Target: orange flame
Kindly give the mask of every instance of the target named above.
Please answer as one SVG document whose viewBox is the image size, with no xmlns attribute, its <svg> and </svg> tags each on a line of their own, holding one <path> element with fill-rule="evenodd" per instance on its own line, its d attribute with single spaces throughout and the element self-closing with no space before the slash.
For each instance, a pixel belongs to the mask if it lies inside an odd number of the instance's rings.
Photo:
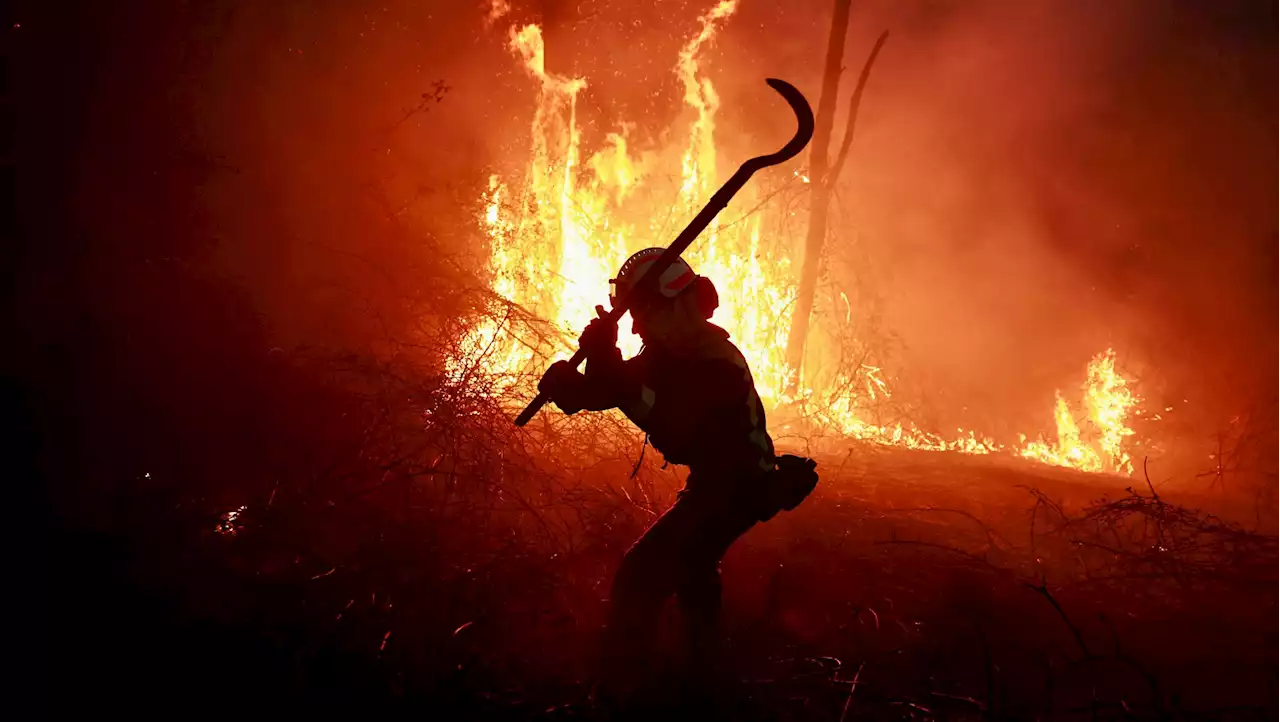
<svg viewBox="0 0 1280 722">
<path fill-rule="evenodd" d="M 1055 420 L 1057 425 L 1057 443 L 1052 445 L 1041 439 L 1026 444 L 1019 453 L 1024 457 L 1051 464 L 1089 471 L 1111 471 L 1132 474 L 1133 468 L 1130 456 L 1123 448 L 1126 439 L 1135 433 L 1126 424 L 1126 418 L 1135 410 L 1139 399 L 1128 390 L 1126 380 L 1115 371 L 1115 353 L 1111 348 L 1093 357 L 1088 367 L 1088 377 L 1084 387 L 1084 405 L 1090 433 L 1083 434 L 1067 402 L 1056 392 Z"/>
<path fill-rule="evenodd" d="M 690 115 L 682 151 L 678 152 L 679 187 L 665 199 L 654 181 L 676 166 L 676 153 L 664 148 L 637 154 L 628 141 L 628 124 L 607 135 L 604 146 L 582 163 L 575 100 L 587 81 L 546 72 L 542 32 L 536 24 L 510 30 L 510 45 L 539 87 L 526 178 L 514 194 L 497 175 L 490 178 L 480 225 L 490 241 L 489 273 L 492 292 L 556 326 L 567 346 L 592 316 L 619 262 L 642 247 L 664 245 L 674 230 L 665 226 L 666 218 L 690 218 L 714 190 L 719 177 L 714 132 L 719 100 L 712 82 L 700 69 L 699 55 L 737 8 L 737 0 L 722 0 L 699 18 L 698 31 L 680 50 L 675 68 Z M 729 331 L 750 363 L 761 399 L 769 410 L 790 403 L 807 403 L 807 422 L 844 437 L 914 449 L 982 454 L 1005 451 L 1038 461 L 1088 471 L 1133 471 L 1124 443 L 1133 433 L 1124 423 L 1136 401 L 1114 368 L 1114 354 L 1109 350 L 1090 362 L 1085 402 L 1092 425 L 1085 441 L 1068 406 L 1059 396 L 1055 411 L 1058 433 L 1056 445 L 1039 439 L 1010 449 L 977 432 L 960 429 L 949 439 L 919 429 L 909 422 L 883 425 L 867 422 L 866 406 L 892 393 L 879 368 L 867 365 L 837 374 L 827 385 L 840 391 L 819 396 L 806 378 L 793 398 L 786 391 L 792 371 L 784 360 L 796 284 L 786 241 L 762 242 L 761 225 L 779 212 L 765 204 L 763 210 L 731 224 L 709 228 L 685 258 L 724 290 L 714 321 Z M 456 377 L 477 366 L 514 384 L 519 375 L 539 372 L 532 343 L 517 339 L 504 322 L 492 318 L 477 325 L 464 337 L 461 352 L 447 370 Z M 618 343 L 626 356 L 638 352 L 641 342 L 624 328 Z M 638 221 L 623 208 L 638 199 L 648 207 Z M 754 206 L 750 187 L 740 194 Z"/>
</svg>

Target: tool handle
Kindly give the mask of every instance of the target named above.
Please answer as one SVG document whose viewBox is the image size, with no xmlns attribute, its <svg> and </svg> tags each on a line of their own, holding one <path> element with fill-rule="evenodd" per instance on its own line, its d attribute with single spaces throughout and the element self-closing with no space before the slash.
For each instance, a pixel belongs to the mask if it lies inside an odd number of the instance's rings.
<svg viewBox="0 0 1280 722">
<path fill-rule="evenodd" d="M 515 425 L 519 427 L 526 425 L 549 400 L 546 394 L 540 391 L 535 397 L 515 419 Z"/>
<path fill-rule="evenodd" d="M 545 392 L 539 391 L 535 397 L 517 417 L 515 420 L 515 425 L 521 427 L 527 424 L 550 399 Z M 579 349 L 569 361 L 570 365 L 576 370 L 583 360 L 586 355 L 582 349 Z"/>
</svg>

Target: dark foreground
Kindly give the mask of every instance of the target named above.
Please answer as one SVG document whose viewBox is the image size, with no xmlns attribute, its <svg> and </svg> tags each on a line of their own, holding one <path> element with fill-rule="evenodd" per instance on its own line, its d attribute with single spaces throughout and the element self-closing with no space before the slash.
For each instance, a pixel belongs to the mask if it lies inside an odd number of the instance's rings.
<svg viewBox="0 0 1280 722">
<path fill-rule="evenodd" d="M 724 562 L 731 650 L 714 701 L 686 695 L 675 677 L 652 698 L 647 717 L 801 720 L 908 719 L 1275 719 L 1277 695 L 1276 539 L 1180 506 L 1137 477 L 1131 492 L 1118 480 L 966 457 L 857 450 L 844 459 L 828 459 L 821 491 L 796 511 L 751 531 Z M 231 520 L 210 515 L 211 497 L 172 506 L 182 494 L 146 486 L 155 475 L 114 496 L 113 521 L 95 531 L 52 516 L 37 546 L 41 582 L 23 595 L 30 608 L 18 627 L 33 651 L 26 673 L 47 716 L 76 712 L 165 718 L 292 716 L 443 719 L 604 719 L 589 699 L 592 650 L 612 566 L 649 515 L 668 501 L 675 479 L 655 471 L 626 490 L 624 462 L 595 467 L 608 488 L 562 485 L 558 498 L 506 489 L 518 502 L 486 508 L 463 492 L 428 494 L 388 471 L 372 482 L 351 478 L 326 488 L 319 479 L 306 494 L 276 481 L 246 491 L 246 510 Z"/>
</svg>

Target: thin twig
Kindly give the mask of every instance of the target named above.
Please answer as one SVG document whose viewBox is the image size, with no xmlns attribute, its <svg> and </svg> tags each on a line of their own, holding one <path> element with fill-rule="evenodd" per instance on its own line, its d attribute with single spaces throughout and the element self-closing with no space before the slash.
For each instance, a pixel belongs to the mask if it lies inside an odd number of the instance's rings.
<svg viewBox="0 0 1280 722">
<path fill-rule="evenodd" d="M 850 688 L 844 704 L 840 718 L 840 722 L 845 722 L 850 709 L 853 697 L 860 679 L 860 676 L 866 662 L 860 663 L 850 684 Z"/>
<path fill-rule="evenodd" d="M 833 185 L 841 170 L 851 146 L 862 96 L 867 83 L 873 65 L 889 34 L 889 30 L 885 30 L 878 38 L 863 68 L 857 85 L 850 101 L 850 108 L 846 128 L 838 154 L 827 175 L 821 182 L 825 182 L 829 186 Z"/>
</svg>

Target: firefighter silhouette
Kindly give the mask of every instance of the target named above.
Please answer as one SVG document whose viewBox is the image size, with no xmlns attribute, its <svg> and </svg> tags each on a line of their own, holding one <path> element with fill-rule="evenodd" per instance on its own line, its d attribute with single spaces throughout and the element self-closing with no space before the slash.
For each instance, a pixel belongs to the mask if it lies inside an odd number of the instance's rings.
<svg viewBox="0 0 1280 722">
<path fill-rule="evenodd" d="M 686 465 L 691 471 L 675 502 L 626 553 L 612 585 L 610 614 L 603 644 L 605 680 L 642 679 L 654 669 L 653 642 L 664 604 L 674 594 L 686 634 L 690 670 L 712 669 L 719 653 L 721 590 L 719 563 L 731 545 L 758 522 L 772 517 L 779 509 L 791 509 L 817 484 L 812 461 L 789 456 L 781 466 L 766 428 L 766 416 L 746 360 L 724 330 L 709 321 L 719 302 L 715 286 L 679 258 L 660 276 L 657 293 L 629 300 L 634 330 L 645 344 L 639 354 L 625 361 L 617 347 L 617 324 L 607 320 L 601 306 L 579 339 L 586 356 L 585 374 L 563 361 L 551 365 L 540 383 L 540 390 L 565 413 L 618 408 L 645 433 L 668 463 Z M 633 255 L 623 265 L 613 283 L 611 302 L 628 293 L 664 250 L 650 247 Z M 778 483 L 778 469 L 790 470 L 787 483 Z"/>
</svg>

